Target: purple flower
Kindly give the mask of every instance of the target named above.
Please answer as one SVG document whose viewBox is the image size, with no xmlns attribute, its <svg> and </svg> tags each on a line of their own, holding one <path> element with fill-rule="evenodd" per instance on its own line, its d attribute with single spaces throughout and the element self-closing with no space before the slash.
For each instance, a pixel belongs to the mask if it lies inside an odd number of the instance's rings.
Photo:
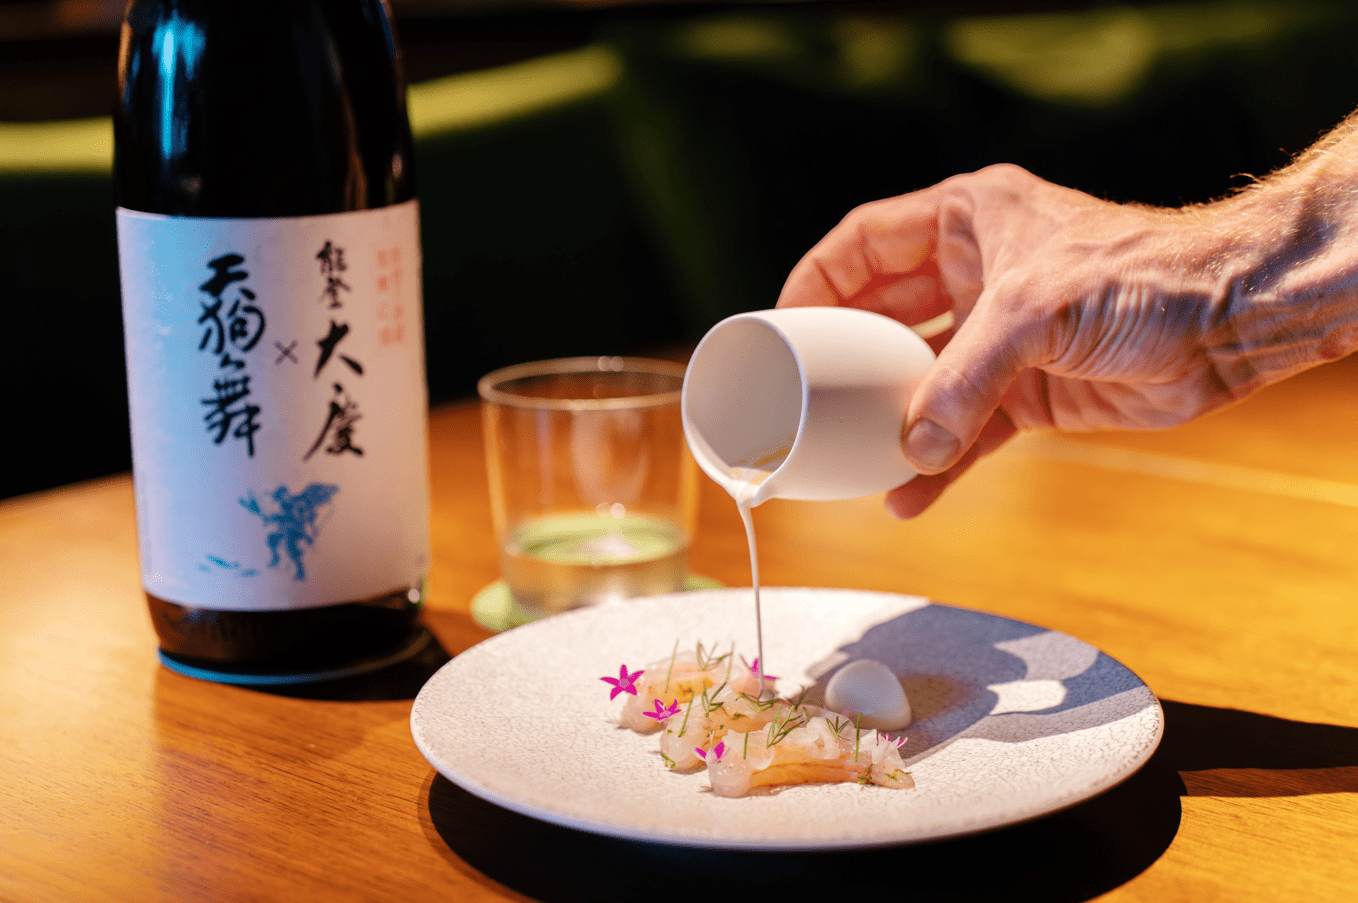
<svg viewBox="0 0 1358 903">
<path fill-rule="evenodd" d="M 662 706 L 662 701 L 657 698 L 654 701 L 654 711 L 643 712 L 647 717 L 651 717 L 659 721 L 663 721 L 674 715 L 678 714 L 680 710 L 677 698 L 671 701 L 669 707 Z"/>
<path fill-rule="evenodd" d="M 629 674 L 625 664 L 620 667 L 618 678 L 608 677 L 602 677 L 601 680 L 612 685 L 613 689 L 610 694 L 610 700 L 614 699 L 618 694 L 625 692 L 635 696 L 639 694 L 636 685 L 637 680 L 644 673 L 643 669 Z"/>
<path fill-rule="evenodd" d="M 751 672 L 755 676 L 762 681 L 765 680 L 771 680 L 775 681 L 779 679 L 775 676 L 763 674 L 761 670 L 760 660 L 757 657 L 751 662 L 746 661 L 742 655 L 741 660 Z"/>
<path fill-rule="evenodd" d="M 719 742 L 710 750 L 714 761 L 719 761 L 724 752 L 725 746 L 723 742 Z M 694 753 L 705 760 L 708 758 L 708 751 L 701 748 L 695 748 Z"/>
</svg>

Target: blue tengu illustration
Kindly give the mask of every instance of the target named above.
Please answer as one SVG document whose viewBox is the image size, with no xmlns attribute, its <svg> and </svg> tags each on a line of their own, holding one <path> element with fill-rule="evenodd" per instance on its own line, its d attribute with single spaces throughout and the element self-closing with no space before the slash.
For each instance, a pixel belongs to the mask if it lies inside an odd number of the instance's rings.
<svg viewBox="0 0 1358 903">
<path fill-rule="evenodd" d="M 297 494 L 291 494 L 285 486 L 279 486 L 272 495 L 279 509 L 273 513 L 265 513 L 251 491 L 247 497 L 239 500 L 243 507 L 261 518 L 268 532 L 267 540 L 272 556 L 269 567 L 277 567 L 281 561 L 279 547 L 285 544 L 288 556 L 295 567 L 294 580 L 303 581 L 307 578 L 303 562 L 303 543 L 312 546 L 320 529 L 319 516 L 339 490 L 338 485 L 313 483 Z"/>
</svg>

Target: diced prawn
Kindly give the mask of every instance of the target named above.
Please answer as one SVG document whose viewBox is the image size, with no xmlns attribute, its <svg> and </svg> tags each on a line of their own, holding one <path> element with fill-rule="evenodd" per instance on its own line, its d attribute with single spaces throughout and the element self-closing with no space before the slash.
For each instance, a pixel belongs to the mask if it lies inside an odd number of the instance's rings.
<svg viewBox="0 0 1358 903">
<path fill-rule="evenodd" d="M 731 730 L 751 731 L 762 728 L 788 710 L 789 704 L 782 701 L 761 702 L 755 696 L 733 692 L 728 685 L 722 685 L 712 691 L 704 692 L 667 720 L 661 737 L 660 751 L 668 767 L 682 771 L 698 768 L 705 763 L 705 755 L 699 755 L 715 748 Z"/>
<path fill-rule="evenodd" d="M 732 652 L 720 655 L 706 652 L 700 643 L 694 652 L 678 652 L 631 675 L 624 666 L 617 678 L 603 678 L 615 687 L 612 695 L 628 692 L 620 719 L 623 726 L 646 734 L 661 731 L 660 753 L 669 768 L 686 772 L 706 765 L 713 791 L 721 797 L 743 796 L 755 787 L 828 782 L 871 783 L 899 790 L 915 786 L 898 751 L 899 742 L 813 705 L 772 697 L 774 678 L 761 676 L 757 662 L 735 666 Z"/>
<path fill-rule="evenodd" d="M 890 788 L 907 789 L 915 785 L 906 770 L 895 741 L 873 731 L 860 731 L 840 719 L 834 723 L 817 714 L 783 732 L 775 728 L 742 733 L 728 732 L 723 753 L 718 761 L 708 761 L 709 780 L 715 794 L 726 797 L 743 796 L 756 787 L 809 783 L 846 782 L 871 783 Z"/>
<path fill-rule="evenodd" d="M 700 645 L 696 651 L 685 650 L 647 666 L 637 685 L 637 693 L 628 697 L 620 714 L 621 725 L 641 733 L 652 733 L 659 730 L 665 718 L 656 718 L 653 714 L 672 708 L 676 703 L 682 708 L 692 698 L 714 687 L 723 686 L 734 694 L 744 693 L 759 697 L 760 679 L 743 666 L 734 663 L 731 654 L 706 654 Z"/>
</svg>

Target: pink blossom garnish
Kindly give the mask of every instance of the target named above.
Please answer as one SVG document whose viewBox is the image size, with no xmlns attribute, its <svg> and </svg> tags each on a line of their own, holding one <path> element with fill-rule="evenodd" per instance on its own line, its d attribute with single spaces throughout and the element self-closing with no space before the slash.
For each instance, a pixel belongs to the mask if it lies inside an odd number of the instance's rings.
<svg viewBox="0 0 1358 903">
<path fill-rule="evenodd" d="M 618 678 L 605 677 L 599 679 L 612 685 L 613 689 L 610 693 L 610 700 L 614 699 L 618 694 L 625 692 L 635 696 L 639 694 L 636 685 L 637 680 L 645 672 L 641 670 L 629 673 L 624 663 L 620 668 Z"/>
<path fill-rule="evenodd" d="M 775 676 L 763 674 L 761 670 L 760 660 L 756 657 L 752 662 L 746 661 L 742 655 L 741 659 L 751 673 L 761 680 L 770 680 L 777 681 L 779 678 Z"/>
<path fill-rule="evenodd" d="M 712 748 L 711 752 L 714 761 L 720 760 L 725 748 L 724 742 L 719 742 Z M 707 761 L 708 755 L 708 751 L 701 748 L 697 748 L 693 751 L 701 758 Z"/>
<path fill-rule="evenodd" d="M 672 700 L 669 707 L 663 707 L 660 699 L 656 698 L 654 701 L 654 711 L 647 711 L 642 714 L 660 721 L 666 720 L 670 717 L 678 714 L 680 710 L 677 698 Z"/>
</svg>

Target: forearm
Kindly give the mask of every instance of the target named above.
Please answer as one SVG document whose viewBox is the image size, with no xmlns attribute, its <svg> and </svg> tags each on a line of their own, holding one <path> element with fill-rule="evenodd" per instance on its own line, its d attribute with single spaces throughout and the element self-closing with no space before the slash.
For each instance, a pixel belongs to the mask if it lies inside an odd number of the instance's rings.
<svg viewBox="0 0 1358 903">
<path fill-rule="evenodd" d="M 1221 283 L 1235 332 L 1256 374 L 1253 389 L 1304 369 L 1358 351 L 1358 116 L 1352 116 L 1289 166 L 1238 195 L 1204 211 L 1224 229 L 1233 249 L 1225 255 Z"/>
</svg>

